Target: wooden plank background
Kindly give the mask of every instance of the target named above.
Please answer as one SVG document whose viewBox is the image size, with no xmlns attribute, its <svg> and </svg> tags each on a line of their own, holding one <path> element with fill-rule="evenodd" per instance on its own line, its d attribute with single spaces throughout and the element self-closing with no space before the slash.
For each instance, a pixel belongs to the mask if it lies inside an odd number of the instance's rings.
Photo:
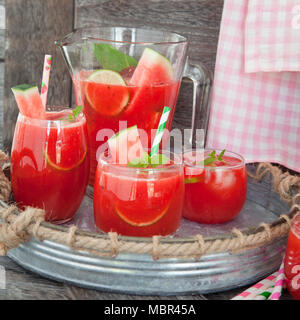
<svg viewBox="0 0 300 320">
<path fill-rule="evenodd" d="M 51 76 L 48 97 L 48 105 L 69 105 L 71 93 L 71 81 L 61 54 L 53 42 L 73 30 L 73 0 L 52 0 L 48 1 L 30 0 L 6 0 L 6 35 L 7 37 L 5 55 L 5 67 L 3 123 L 3 144 L 5 150 L 10 150 L 14 130 L 14 126 L 18 112 L 14 97 L 11 91 L 12 86 L 23 83 L 35 84 L 40 87 L 42 75 L 43 63 L 45 54 L 52 54 L 54 63 L 51 72 Z"/>
<path fill-rule="evenodd" d="M 0 127 L 2 130 L 3 126 L 3 116 L 4 86 L 4 65 L 5 45 L 5 0 L 0 0 Z M 2 148 L 2 134 L 0 134 L 0 148 Z"/>
<path fill-rule="evenodd" d="M 191 62 L 196 63 L 204 63 L 207 68 L 213 73 L 214 69 L 220 24 L 223 6 L 223 0 L 116 0 L 112 1 L 108 0 L 76 0 L 75 23 L 75 28 L 93 25 L 115 26 L 127 26 L 153 28 L 175 32 L 183 35 L 188 38 L 190 43 L 188 52 Z M 183 79 L 174 117 L 173 127 L 180 128 L 190 128 L 192 112 L 192 82 L 186 79 Z"/>
<path fill-rule="evenodd" d="M 0 118 L 5 120 L 0 125 L 3 130 L 3 144 L 6 151 L 10 150 L 16 118 L 18 111 L 11 89 L 12 86 L 22 83 L 31 83 L 40 85 L 44 53 L 53 54 L 53 62 L 48 99 L 49 104 L 60 104 L 69 105 L 71 88 L 70 78 L 60 53 L 54 45 L 54 40 L 60 38 L 75 28 L 91 25 L 129 26 L 161 29 L 176 32 L 188 37 L 190 43 L 189 52 L 190 60 L 196 63 L 203 62 L 213 73 L 215 60 L 220 23 L 223 5 L 223 0 L 172 0 L 168 1 L 154 0 L 62 0 L 49 0 L 45 1 L 33 0 L 26 0 L 26 7 L 24 0 L 6 0 L 6 32 L 8 39 L 5 52 L 4 30 L 0 31 Z M 182 84 L 173 125 L 180 128 L 190 128 L 192 109 L 192 83 L 185 78 Z M 0 0 L 0 5 L 4 6 L 5 0 Z M 5 69 L 5 82 L 2 76 Z"/>
</svg>

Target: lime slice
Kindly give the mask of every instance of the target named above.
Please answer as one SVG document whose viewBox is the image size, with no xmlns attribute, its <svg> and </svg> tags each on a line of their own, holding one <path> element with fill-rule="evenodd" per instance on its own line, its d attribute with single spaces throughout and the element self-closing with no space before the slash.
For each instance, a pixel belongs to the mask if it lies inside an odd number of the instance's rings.
<svg viewBox="0 0 300 320">
<path fill-rule="evenodd" d="M 56 164 L 51 158 L 48 153 L 44 150 L 44 157 L 48 165 L 53 168 L 59 171 L 69 171 L 78 167 L 82 164 L 85 159 L 87 154 L 87 150 L 86 149 L 83 155 L 80 159 L 79 161 L 74 164 L 70 166 L 71 165 L 65 166 Z"/>
<path fill-rule="evenodd" d="M 99 69 L 101 70 L 97 70 L 90 74 L 90 75 L 88 78 L 88 80 L 98 83 L 102 83 L 106 84 L 115 85 L 126 86 L 126 83 L 120 74 L 114 71 L 105 69 Z"/>
<path fill-rule="evenodd" d="M 202 176 L 186 176 L 184 180 L 185 184 L 190 184 L 197 183 L 204 180 L 204 177 Z"/>
<path fill-rule="evenodd" d="M 169 204 L 168 206 L 158 213 L 153 214 L 149 215 L 141 214 L 137 217 L 133 217 L 133 216 L 132 212 L 128 212 L 131 210 L 125 210 L 121 211 L 121 209 L 116 206 L 115 210 L 117 214 L 123 221 L 132 226 L 137 227 L 146 227 L 152 225 L 157 222 L 165 215 L 169 208 Z"/>
<path fill-rule="evenodd" d="M 86 97 L 90 105 L 100 114 L 106 116 L 115 116 L 121 113 L 127 105 L 129 101 L 130 97 L 129 91 L 124 80 L 120 74 L 115 71 L 104 69 L 94 71 L 88 78 L 85 88 Z"/>
</svg>

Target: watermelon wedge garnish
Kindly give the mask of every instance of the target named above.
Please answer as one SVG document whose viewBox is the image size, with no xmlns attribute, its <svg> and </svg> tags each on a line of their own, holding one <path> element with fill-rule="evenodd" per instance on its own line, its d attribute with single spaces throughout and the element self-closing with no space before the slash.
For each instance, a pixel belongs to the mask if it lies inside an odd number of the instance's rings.
<svg viewBox="0 0 300 320">
<path fill-rule="evenodd" d="M 111 117 L 116 116 L 122 112 L 129 102 L 130 96 L 128 88 L 126 87 L 126 83 L 120 74 L 116 72 L 111 70 L 102 69 L 94 71 L 88 78 L 85 87 L 85 95 L 90 105 L 101 115 Z M 113 89 L 111 88 L 113 85 Z"/>
<path fill-rule="evenodd" d="M 111 156 L 114 163 L 121 164 L 127 164 L 137 158 L 141 158 L 145 152 L 141 142 L 138 130 L 136 125 L 129 128 L 120 131 L 112 137 L 107 141 L 109 146 Z"/>
<path fill-rule="evenodd" d="M 22 84 L 12 88 L 13 93 L 15 97 L 20 113 L 27 117 L 39 119 L 45 119 L 46 112 L 41 99 L 38 88 L 39 87 L 35 86 L 26 84 Z"/>
<path fill-rule="evenodd" d="M 149 85 L 166 83 L 170 83 L 174 78 L 174 73 L 172 65 L 168 59 L 158 52 L 154 50 L 149 48 L 145 48 L 136 68 L 134 72 L 130 81 L 130 84 L 135 85 Z"/>
</svg>

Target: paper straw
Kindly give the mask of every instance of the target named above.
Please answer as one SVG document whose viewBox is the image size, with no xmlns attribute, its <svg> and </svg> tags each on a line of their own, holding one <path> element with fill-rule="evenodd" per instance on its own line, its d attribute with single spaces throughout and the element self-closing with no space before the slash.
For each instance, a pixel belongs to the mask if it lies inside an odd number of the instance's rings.
<svg viewBox="0 0 300 320">
<path fill-rule="evenodd" d="M 50 55 L 45 55 L 44 62 L 42 79 L 41 90 L 41 94 L 42 102 L 46 110 L 47 97 L 49 82 L 50 70 L 51 66 L 51 62 L 52 56 Z"/>
<path fill-rule="evenodd" d="M 168 107 L 164 107 L 157 131 L 155 136 L 154 141 L 151 148 L 150 157 L 151 157 L 158 152 L 160 143 L 162 138 L 167 121 L 170 113 L 170 108 Z"/>
<path fill-rule="evenodd" d="M 281 264 L 281 265 L 278 271 L 278 274 L 276 278 L 274 287 L 272 291 L 272 293 L 269 300 L 279 300 L 282 292 L 282 287 L 283 289 L 285 279 L 284 270 L 284 257 Z"/>
<path fill-rule="evenodd" d="M 265 291 L 269 288 L 274 285 L 276 277 L 277 277 L 278 273 L 278 271 L 276 271 L 269 276 L 262 280 L 257 283 L 241 293 L 230 300 L 251 300 L 258 295 Z"/>
</svg>

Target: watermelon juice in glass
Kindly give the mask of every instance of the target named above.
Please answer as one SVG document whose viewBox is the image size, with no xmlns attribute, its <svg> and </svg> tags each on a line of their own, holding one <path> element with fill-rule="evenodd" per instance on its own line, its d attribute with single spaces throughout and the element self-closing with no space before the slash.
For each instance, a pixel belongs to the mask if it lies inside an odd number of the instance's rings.
<svg viewBox="0 0 300 320">
<path fill-rule="evenodd" d="M 69 108 L 58 112 L 44 112 L 42 119 L 36 118 L 19 113 L 15 129 L 11 155 L 11 182 L 14 198 L 20 208 L 31 206 L 44 209 L 46 214 L 45 219 L 55 223 L 64 223 L 73 217 L 83 198 L 88 183 L 89 167 L 89 158 L 87 144 L 87 135 L 86 120 L 83 113 L 78 113 L 76 117 Z M 28 90 L 19 90 L 18 95 L 23 97 L 17 99 L 18 105 L 23 111 L 26 106 L 22 105 L 24 96 L 29 96 Z M 31 109 L 34 110 L 34 97 L 27 97 L 27 102 Z"/>
<path fill-rule="evenodd" d="M 119 132 L 108 140 L 109 150 L 101 154 L 96 171 L 94 190 L 94 215 L 96 226 L 105 232 L 113 231 L 122 235 L 146 237 L 156 235 L 167 235 L 176 231 L 181 223 L 184 192 L 184 178 L 181 158 L 177 155 L 167 151 L 158 153 L 151 152 L 151 157 L 144 149 L 141 142 L 137 126 L 133 126 Z"/>
<path fill-rule="evenodd" d="M 201 223 L 211 224 L 222 223 L 229 221 L 236 217 L 241 210 L 246 200 L 247 186 L 247 176 L 245 164 L 243 157 L 233 152 L 222 150 L 206 150 L 198 151 L 192 150 L 184 153 L 183 157 L 185 176 L 185 199 L 183 212 L 183 216 L 188 219 Z"/>
<path fill-rule="evenodd" d="M 205 69 L 198 66 L 193 66 L 186 62 L 187 39 L 177 34 L 161 31 L 130 28 L 108 27 L 91 27 L 77 30 L 56 43 L 60 47 L 71 74 L 73 82 L 76 103 L 84 106 L 84 111 L 87 121 L 91 158 L 90 185 L 93 185 L 98 156 L 107 149 L 107 139 L 120 130 L 120 122 L 126 121 L 128 128 L 134 125 L 148 133 L 143 145 L 149 149 L 151 142 L 151 130 L 157 128 L 164 106 L 171 107 L 171 113 L 166 127 L 170 131 L 182 75 L 192 78 L 194 82 L 195 94 L 193 103 L 194 115 L 198 114 L 195 109 L 200 107 L 201 94 L 199 94 L 201 86 L 208 78 Z M 192 127 L 196 129 L 198 119 L 195 115 Z M 206 111 L 206 106 L 202 106 L 202 110 Z M 100 131 L 106 128 L 110 131 Z"/>
<path fill-rule="evenodd" d="M 300 300 L 300 214 L 297 214 L 292 220 L 292 222 L 290 230 L 286 249 L 284 265 L 284 273 L 285 273 L 287 289 L 294 299 Z"/>
<path fill-rule="evenodd" d="M 171 162 L 155 167 L 148 167 L 140 168 L 117 164 L 103 153 L 100 157 L 96 173 L 94 191 L 94 215 L 96 226 L 104 232 L 108 232 L 112 231 L 122 235 L 130 236 L 147 237 L 155 235 L 160 235 L 164 236 L 174 233 L 178 228 L 181 222 L 184 192 L 184 178 L 182 165 L 176 163 L 176 156 L 168 153 L 171 159 Z"/>
</svg>

